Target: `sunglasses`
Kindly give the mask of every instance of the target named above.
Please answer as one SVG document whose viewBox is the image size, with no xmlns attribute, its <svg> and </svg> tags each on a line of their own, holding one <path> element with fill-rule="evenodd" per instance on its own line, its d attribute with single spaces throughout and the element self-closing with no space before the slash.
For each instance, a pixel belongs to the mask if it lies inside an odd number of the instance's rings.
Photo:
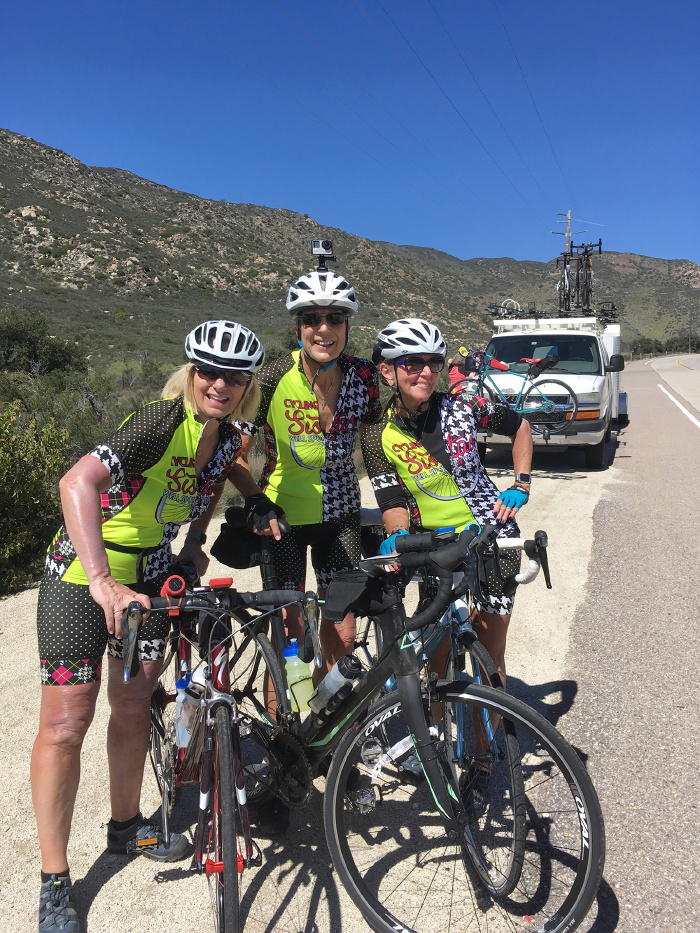
<svg viewBox="0 0 700 933">
<path fill-rule="evenodd" d="M 222 370 L 211 367 L 197 365 L 195 368 L 197 373 L 204 379 L 209 382 L 215 382 L 220 378 L 230 387 L 240 387 L 247 386 L 252 377 L 250 374 L 239 371 Z"/>
<path fill-rule="evenodd" d="M 404 368 L 407 373 L 413 375 L 422 373 L 427 365 L 430 369 L 431 373 L 439 373 L 444 369 L 445 361 L 443 357 L 434 357 L 426 358 L 419 356 L 410 356 L 397 360 L 396 363 Z"/>
<path fill-rule="evenodd" d="M 325 314 L 321 314 L 315 311 L 304 311 L 297 316 L 302 325 L 310 327 L 319 327 L 324 321 L 329 326 L 339 326 L 347 321 L 348 315 L 341 311 L 331 311 Z"/>
</svg>

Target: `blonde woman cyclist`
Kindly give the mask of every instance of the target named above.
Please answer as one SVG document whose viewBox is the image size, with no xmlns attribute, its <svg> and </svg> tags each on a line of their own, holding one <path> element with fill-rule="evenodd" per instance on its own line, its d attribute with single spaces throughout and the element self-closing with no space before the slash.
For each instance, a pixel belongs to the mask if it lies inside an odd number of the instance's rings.
<svg viewBox="0 0 700 933">
<path fill-rule="evenodd" d="M 168 380 L 161 399 L 136 410 L 110 438 L 80 459 L 59 482 L 64 522 L 49 547 L 38 602 L 38 638 L 42 680 L 40 722 L 31 762 L 32 791 L 42 858 L 39 933 L 79 933 L 80 927 L 73 900 L 67 853 L 73 811 L 79 782 L 81 745 L 94 715 L 105 649 L 108 653 L 110 718 L 107 739 L 111 811 L 106 844 L 111 853 L 126 853 L 136 841 L 155 840 L 140 852 L 157 861 L 177 861 L 189 855 L 186 837 L 172 832 L 167 850 L 138 809 L 149 734 L 149 700 L 159 672 L 168 634 L 168 621 L 148 619 L 139 633 L 140 670 L 128 685 L 122 684 L 119 626 L 123 611 L 133 599 L 147 607 L 173 562 L 191 561 L 201 576 L 209 560 L 202 550 L 210 517 L 227 478 L 241 481 L 244 492 L 257 491 L 245 470 L 234 462 L 241 451 L 241 437 L 228 419 L 253 417 L 260 397 L 255 374 L 264 361 L 264 349 L 253 332 L 231 321 L 208 321 L 195 328 L 185 339 L 187 362 Z M 189 524 L 184 546 L 175 558 L 171 544 L 183 524 Z"/>
</svg>

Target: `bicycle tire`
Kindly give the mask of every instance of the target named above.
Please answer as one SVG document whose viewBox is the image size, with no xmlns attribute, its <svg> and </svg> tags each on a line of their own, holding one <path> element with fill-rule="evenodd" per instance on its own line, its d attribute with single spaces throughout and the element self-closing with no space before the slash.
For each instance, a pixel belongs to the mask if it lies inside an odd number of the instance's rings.
<svg viewBox="0 0 700 933">
<path fill-rule="evenodd" d="M 265 674 L 267 673 L 274 692 L 277 710 L 287 709 L 288 705 L 285 682 L 277 654 L 266 634 L 260 633 L 252 638 L 244 651 L 236 650 L 232 655 L 231 688 L 236 698 L 241 725 L 241 758 L 245 778 L 247 799 L 250 804 L 259 804 L 273 796 L 269 788 L 272 782 L 269 775 L 269 759 L 263 746 L 255 737 L 259 734 L 254 724 L 269 734 L 277 727 L 276 716 L 268 712 L 265 693 Z"/>
<path fill-rule="evenodd" d="M 180 799 L 181 787 L 176 785 L 174 776 L 178 752 L 175 731 L 175 706 L 176 685 L 178 670 L 177 656 L 171 645 L 170 649 L 161 669 L 158 681 L 151 696 L 150 711 L 151 724 L 149 742 L 149 756 L 161 796 L 165 803 L 168 817 Z"/>
<path fill-rule="evenodd" d="M 570 933 L 581 923 L 594 900 L 602 876 L 605 842 L 603 819 L 595 790 L 579 757 L 554 727 L 533 710 L 499 689 L 453 684 L 439 685 L 435 694 L 441 703 L 463 704 L 467 723 L 474 707 L 485 708 L 512 725 L 519 747 L 524 787 L 525 851 L 521 874 L 513 891 L 503 896 L 485 886 L 483 872 L 476 872 L 466 819 L 461 837 L 449 839 L 426 781 L 410 781 L 400 772 L 398 750 L 410 749 L 410 732 L 396 696 L 386 696 L 375 705 L 361 727 L 347 733 L 334 751 L 324 798 L 324 821 L 329 849 L 336 869 L 350 897 L 376 933 L 394 933 L 398 929 L 420 933 L 445 933 L 456 930 L 478 929 Z M 450 772 L 445 745 L 436 744 L 446 774 Z M 353 765 L 360 771 L 360 782 L 346 786 Z M 488 811 L 495 822 L 501 815 L 490 811 L 494 802 L 489 798 Z M 463 784 L 452 790 L 464 794 Z"/>
<path fill-rule="evenodd" d="M 504 897 L 513 892 L 520 878 L 524 858 L 526 833 L 525 810 L 525 790 L 523 782 L 520 751 L 517 736 L 508 720 L 492 721 L 487 711 L 474 707 L 470 714 L 462 705 L 445 702 L 443 706 L 443 737 L 448 744 L 448 760 L 451 764 L 456 786 L 462 781 L 462 792 L 470 798 L 469 817 L 474 847 L 473 865 L 485 884 L 496 896 Z M 489 652 L 476 640 L 469 648 L 469 657 L 472 663 L 471 681 L 503 690 L 501 679 Z M 481 810 L 475 800 L 479 785 L 479 769 L 486 766 L 490 769 L 489 787 L 490 809 Z M 447 659 L 445 680 L 466 682 L 470 674 L 454 670 L 452 652 Z M 493 820 L 493 807 L 497 797 L 500 820 Z"/>
<path fill-rule="evenodd" d="M 230 711 L 226 704 L 221 703 L 216 708 L 215 714 L 216 730 L 216 746 L 212 757 L 213 771 L 211 790 L 211 818 L 207 840 L 205 869 L 211 895 L 215 924 L 215 933 L 240 933 L 237 836 L 236 829 L 236 796 L 234 782 Z"/>
<path fill-rule="evenodd" d="M 518 410 L 529 423 L 534 433 L 541 434 L 546 430 L 556 433 L 575 423 L 578 408 L 578 404 L 575 392 L 562 380 L 544 378 L 533 384 L 526 392 Z"/>
</svg>

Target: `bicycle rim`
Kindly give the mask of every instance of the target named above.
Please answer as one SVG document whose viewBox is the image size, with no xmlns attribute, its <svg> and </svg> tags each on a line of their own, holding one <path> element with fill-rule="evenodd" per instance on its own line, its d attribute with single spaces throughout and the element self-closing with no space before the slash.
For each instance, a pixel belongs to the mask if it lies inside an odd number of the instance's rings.
<svg viewBox="0 0 700 933">
<path fill-rule="evenodd" d="M 546 430 L 557 432 L 572 424 L 575 420 L 578 407 L 575 392 L 561 380 L 544 378 L 540 380 L 528 389 L 521 403 L 521 414 L 530 424 L 533 432 L 542 434 Z"/>
<path fill-rule="evenodd" d="M 213 777 L 211 789 L 211 818 L 208 830 L 205 857 L 205 869 L 211 897 L 215 933 L 240 933 L 239 912 L 238 859 L 235 810 L 236 799 L 233 774 L 230 713 L 227 705 L 221 704 L 216 709 L 216 746 L 213 758 Z"/>
<path fill-rule="evenodd" d="M 473 723 L 473 711 L 484 708 L 502 718 L 496 734 L 511 730 L 518 745 L 523 788 L 513 805 L 522 815 L 522 864 L 511 892 L 503 882 L 499 867 L 501 838 L 509 849 L 515 829 L 504 829 L 503 791 L 499 783 L 492 784 L 480 831 L 468 815 L 460 839 L 449 840 L 426 781 L 410 777 L 398 767 L 410 752 L 410 733 L 396 698 L 384 698 L 361 727 L 347 735 L 335 750 L 324 801 L 324 817 L 328 844 L 337 871 L 348 892 L 373 929 L 385 933 L 399 929 L 421 933 L 455 933 L 459 931 L 539 931 L 553 933 L 575 930 L 590 908 L 600 882 L 604 856 L 604 829 L 596 793 L 578 757 L 554 728 L 524 704 L 493 688 L 448 684 L 437 691 L 443 705 L 463 706 L 462 717 L 467 726 Z M 458 788 L 467 815 L 471 806 L 468 778 L 459 780 Z M 350 791 L 345 784 L 353 764 L 362 774 L 359 786 Z M 474 862 L 484 859 L 478 872 Z"/>
</svg>

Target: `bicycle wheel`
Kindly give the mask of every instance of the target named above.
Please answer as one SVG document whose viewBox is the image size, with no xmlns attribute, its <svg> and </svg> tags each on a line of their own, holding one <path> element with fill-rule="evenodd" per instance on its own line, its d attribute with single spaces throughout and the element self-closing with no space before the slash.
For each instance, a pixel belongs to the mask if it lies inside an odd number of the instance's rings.
<svg viewBox="0 0 700 933">
<path fill-rule="evenodd" d="M 233 773 L 230 712 L 228 706 L 222 703 L 216 707 L 216 745 L 213 756 L 213 771 L 211 789 L 211 820 L 206 841 L 205 869 L 210 891 L 216 933 L 240 933 L 239 912 L 238 861 L 236 826 L 236 798 Z"/>
<path fill-rule="evenodd" d="M 540 380 L 529 388 L 523 398 L 520 411 L 523 416 L 530 424 L 533 432 L 541 434 L 546 430 L 553 432 L 557 432 L 574 423 L 578 409 L 578 405 L 575 392 L 561 380 L 544 378 Z"/>
<path fill-rule="evenodd" d="M 180 797 L 181 788 L 175 785 L 174 775 L 178 752 L 175 734 L 175 704 L 178 661 L 172 645 L 164 661 L 158 681 L 151 697 L 150 714 L 151 723 L 149 749 L 149 755 L 167 815 L 171 814 Z"/>
<path fill-rule="evenodd" d="M 246 785 L 247 800 L 251 804 L 258 804 L 270 797 L 269 759 L 264 745 L 259 741 L 260 731 L 270 734 L 276 727 L 276 711 L 286 707 L 286 687 L 276 652 L 267 636 L 261 632 L 246 642 L 237 644 L 231 656 L 231 688 L 237 702 L 240 720 L 241 756 Z"/>
<path fill-rule="evenodd" d="M 518 880 L 511 892 L 502 884 L 497 846 L 503 819 L 501 783 L 493 784 L 486 801 L 486 818 L 494 825 L 489 831 L 495 842 L 486 856 L 469 811 L 473 804 L 468 770 L 458 761 L 449 761 L 453 749 L 439 744 L 446 774 L 459 772 L 460 778 L 453 791 L 464 807 L 460 838 L 449 839 L 426 780 L 411 780 L 397 767 L 412 748 L 411 734 L 396 697 L 388 696 L 374 707 L 360 728 L 347 734 L 335 750 L 323 800 L 327 841 L 336 869 L 351 898 L 375 931 L 387 933 L 400 929 L 417 933 L 451 933 L 458 930 L 529 931 L 536 929 L 553 933 L 575 930 L 590 908 L 601 880 L 604 857 L 604 827 L 596 793 L 581 761 L 556 729 L 526 705 L 493 688 L 447 684 L 436 691 L 443 705 L 462 706 L 462 722 L 469 728 L 475 710 L 485 709 L 501 720 L 496 732 L 512 731 L 518 744 L 523 784 L 522 801 L 524 854 Z M 360 771 L 360 782 L 346 786 L 353 765 Z"/>
</svg>

